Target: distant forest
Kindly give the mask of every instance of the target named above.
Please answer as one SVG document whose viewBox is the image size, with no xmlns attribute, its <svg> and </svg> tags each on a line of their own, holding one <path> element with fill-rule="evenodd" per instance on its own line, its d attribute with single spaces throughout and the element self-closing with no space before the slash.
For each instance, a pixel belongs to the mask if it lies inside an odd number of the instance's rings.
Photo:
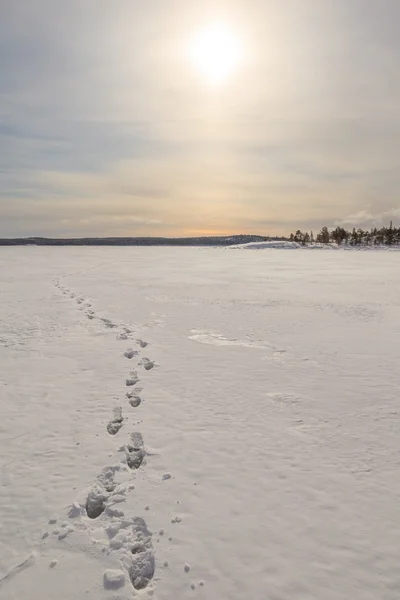
<svg viewBox="0 0 400 600">
<path fill-rule="evenodd" d="M 341 227 L 330 230 L 325 226 L 315 236 L 313 232 L 303 232 L 297 229 L 296 233 L 291 233 L 289 239 L 292 241 L 297 242 L 303 245 L 316 242 L 324 244 L 335 243 L 339 245 L 362 246 L 370 246 L 383 245 L 387 246 L 400 245 L 400 228 L 393 227 L 392 221 L 389 227 L 375 228 L 367 230 L 353 228 L 351 232 Z"/>
<path fill-rule="evenodd" d="M 30 245 L 39 246 L 83 246 L 87 245 L 94 246 L 225 246 L 264 241 L 278 238 L 268 238 L 264 236 L 254 235 L 234 235 L 230 236 L 218 236 L 178 238 L 142 237 L 82 238 L 49 238 L 37 237 L 0 239 L 0 246 Z"/>
<path fill-rule="evenodd" d="M 375 228 L 364 230 L 360 228 L 349 231 L 341 227 L 330 230 L 325 225 L 319 233 L 297 231 L 288 237 L 252 235 L 210 236 L 205 237 L 177 238 L 142 237 L 84 238 L 49 238 L 37 237 L 0 239 L 0 246 L 30 245 L 39 246 L 168 246 L 226 246 L 269 241 L 293 241 L 305 246 L 314 243 L 328 244 L 333 243 L 348 246 L 400 246 L 400 227 L 396 228 L 391 222 L 389 227 Z"/>
</svg>

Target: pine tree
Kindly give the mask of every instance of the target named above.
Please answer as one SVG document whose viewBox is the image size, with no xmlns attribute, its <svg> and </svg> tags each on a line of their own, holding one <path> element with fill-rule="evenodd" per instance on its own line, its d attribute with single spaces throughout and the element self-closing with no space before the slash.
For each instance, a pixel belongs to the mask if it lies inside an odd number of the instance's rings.
<svg viewBox="0 0 400 600">
<path fill-rule="evenodd" d="M 358 244 L 358 237 L 357 232 L 355 228 L 353 228 L 350 239 L 350 243 L 353 247 L 354 246 Z"/>
<path fill-rule="evenodd" d="M 324 244 L 328 244 L 330 240 L 330 234 L 328 229 L 325 225 L 321 230 L 317 237 L 317 241 Z"/>
</svg>

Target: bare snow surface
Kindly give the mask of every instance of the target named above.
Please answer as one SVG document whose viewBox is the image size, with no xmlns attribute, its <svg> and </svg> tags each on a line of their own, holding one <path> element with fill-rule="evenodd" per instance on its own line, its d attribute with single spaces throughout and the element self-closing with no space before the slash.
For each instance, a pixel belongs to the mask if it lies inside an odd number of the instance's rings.
<svg viewBox="0 0 400 600">
<path fill-rule="evenodd" d="M 399 392 L 400 336 L 400 253 L 391 252 L 294 252 L 273 248 L 261 253 L 226 249 L 167 248 L 55 248 L 1 248 L 0 358 L 1 362 L 0 446 L 1 482 L 0 507 L 0 598 L 6 600 L 124 600 L 134 598 L 232 600 L 398 600 L 400 596 L 400 415 Z"/>
</svg>

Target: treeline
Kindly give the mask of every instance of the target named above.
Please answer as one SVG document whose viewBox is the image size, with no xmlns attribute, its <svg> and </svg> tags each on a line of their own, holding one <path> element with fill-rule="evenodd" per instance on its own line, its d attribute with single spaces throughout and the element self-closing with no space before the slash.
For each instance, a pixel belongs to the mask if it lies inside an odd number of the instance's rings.
<svg viewBox="0 0 400 600">
<path fill-rule="evenodd" d="M 335 243 L 339 245 L 362 246 L 360 245 L 368 246 L 383 245 L 387 246 L 400 245 L 400 228 L 393 227 L 392 221 L 389 227 L 373 228 L 366 230 L 359 228 L 349 231 L 341 227 L 329 230 L 325 225 L 315 237 L 312 231 L 310 233 L 297 230 L 296 233 L 291 233 L 289 239 L 292 241 L 305 245 L 316 242 L 324 244 Z"/>
<path fill-rule="evenodd" d="M 264 236 L 239 234 L 230 236 L 205 236 L 185 238 L 138 237 L 87 238 L 46 238 L 40 237 L 20 238 L 0 239 L 0 246 L 30 245 L 41 246 L 227 246 L 255 242 L 266 241 L 271 238 Z"/>
</svg>

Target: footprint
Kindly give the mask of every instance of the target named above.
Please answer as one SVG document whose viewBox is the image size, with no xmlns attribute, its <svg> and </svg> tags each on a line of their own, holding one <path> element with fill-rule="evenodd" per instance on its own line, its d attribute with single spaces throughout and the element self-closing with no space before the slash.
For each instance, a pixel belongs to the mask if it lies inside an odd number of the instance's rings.
<svg viewBox="0 0 400 600">
<path fill-rule="evenodd" d="M 267 396 L 274 402 L 278 404 L 289 406 L 293 406 L 299 403 L 299 398 L 293 395 L 293 394 L 278 392 L 273 392 L 275 393 L 267 393 Z"/>
<path fill-rule="evenodd" d="M 120 340 L 127 340 L 128 338 L 128 334 L 126 332 L 122 332 L 117 335 L 117 339 Z"/>
<path fill-rule="evenodd" d="M 115 490 L 116 484 L 114 480 L 115 471 L 119 469 L 119 467 L 109 467 L 104 469 L 97 481 L 95 485 L 89 493 L 86 502 L 86 512 L 88 517 L 92 519 L 96 519 L 105 511 L 106 503 L 111 493 Z"/>
<path fill-rule="evenodd" d="M 100 318 L 100 320 L 107 326 L 105 327 L 112 328 L 116 328 L 117 326 L 108 319 L 104 318 Z"/>
<path fill-rule="evenodd" d="M 136 408 L 141 404 L 142 400 L 140 396 L 136 393 L 132 392 L 128 392 L 126 395 L 129 401 L 129 404 L 134 408 Z"/>
<path fill-rule="evenodd" d="M 130 374 L 129 378 L 126 379 L 126 386 L 132 386 L 137 385 L 135 384 L 139 382 L 139 379 L 136 371 L 134 370 L 130 372 Z"/>
<path fill-rule="evenodd" d="M 155 568 L 155 561 L 152 540 L 152 535 L 147 526 L 143 518 L 136 516 L 133 520 L 132 531 L 135 537 L 134 541 L 131 548 L 132 558 L 132 563 L 129 569 L 129 575 L 132 585 L 137 590 L 145 589 L 154 576 Z"/>
<path fill-rule="evenodd" d="M 131 433 L 131 443 L 124 447 L 126 458 L 127 465 L 132 469 L 138 469 L 141 465 L 143 461 L 145 456 L 145 452 L 143 440 L 141 433 L 137 432 Z"/>
<path fill-rule="evenodd" d="M 107 430 L 110 435 L 115 435 L 121 429 L 123 422 L 124 419 L 122 415 L 122 408 L 120 407 L 115 407 L 113 410 L 113 417 L 111 421 L 107 424 Z"/>
<path fill-rule="evenodd" d="M 139 352 L 130 348 L 129 348 L 124 352 L 124 356 L 129 359 L 131 359 L 135 356 L 139 354 Z"/>
<path fill-rule="evenodd" d="M 150 370 L 155 366 L 155 362 L 146 357 L 144 357 L 140 362 L 139 364 L 143 366 L 145 370 Z"/>
<path fill-rule="evenodd" d="M 136 339 L 137 344 L 142 348 L 145 348 L 148 344 L 149 343 L 140 339 Z"/>
</svg>

